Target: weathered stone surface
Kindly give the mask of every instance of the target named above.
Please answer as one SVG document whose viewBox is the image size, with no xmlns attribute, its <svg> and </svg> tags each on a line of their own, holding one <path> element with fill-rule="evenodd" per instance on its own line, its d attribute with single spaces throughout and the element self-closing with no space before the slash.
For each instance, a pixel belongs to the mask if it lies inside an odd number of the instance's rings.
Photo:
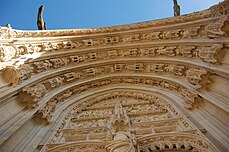
<svg viewBox="0 0 229 152">
<path fill-rule="evenodd" d="M 228 97 L 229 84 L 228 49 L 229 43 L 228 34 L 228 8 L 229 0 L 225 1 L 206 10 L 182 16 L 134 24 L 92 29 L 31 31 L 24 31 L 14 30 L 9 26 L 0 28 L 0 109 L 0 151 L 48 151 L 52 152 L 63 151 L 127 152 L 172 151 L 229 151 L 229 129 L 228 124 L 229 118 Z"/>
</svg>

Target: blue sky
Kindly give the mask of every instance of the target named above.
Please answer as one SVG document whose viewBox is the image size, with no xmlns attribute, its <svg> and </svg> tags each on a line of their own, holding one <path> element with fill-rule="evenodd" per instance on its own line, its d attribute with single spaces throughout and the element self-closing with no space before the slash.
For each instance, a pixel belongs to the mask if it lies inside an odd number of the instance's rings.
<svg viewBox="0 0 229 152">
<path fill-rule="evenodd" d="M 43 15 L 45 21 L 47 25 L 47 29 L 67 29 L 86 28 L 90 28 L 119 25 L 123 24 L 127 24 L 169 17 L 173 16 L 173 0 L 0 0 L 0 26 L 4 26 L 9 22 L 14 29 L 19 29 L 36 30 L 37 28 L 36 24 L 37 16 L 37 12 L 40 5 L 44 4 L 45 9 Z M 213 5 L 218 3 L 224 0 L 178 0 L 178 2 L 181 7 L 181 14 L 185 14 L 206 9 Z"/>
</svg>

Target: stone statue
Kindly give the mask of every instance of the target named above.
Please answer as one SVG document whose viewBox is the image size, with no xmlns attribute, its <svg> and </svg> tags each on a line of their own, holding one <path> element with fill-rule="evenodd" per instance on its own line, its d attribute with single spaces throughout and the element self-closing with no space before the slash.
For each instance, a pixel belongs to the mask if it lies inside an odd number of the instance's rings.
<svg viewBox="0 0 229 152">
<path fill-rule="evenodd" d="M 43 20 L 43 19 L 42 15 L 44 10 L 44 6 L 42 4 L 39 8 L 38 12 L 37 21 L 37 25 L 39 30 L 46 30 L 46 24 Z"/>
<path fill-rule="evenodd" d="M 174 16 L 177 17 L 175 16 L 180 16 L 180 6 L 178 4 L 177 0 L 173 0 L 174 4 L 174 8 L 173 6 L 174 10 Z"/>
</svg>

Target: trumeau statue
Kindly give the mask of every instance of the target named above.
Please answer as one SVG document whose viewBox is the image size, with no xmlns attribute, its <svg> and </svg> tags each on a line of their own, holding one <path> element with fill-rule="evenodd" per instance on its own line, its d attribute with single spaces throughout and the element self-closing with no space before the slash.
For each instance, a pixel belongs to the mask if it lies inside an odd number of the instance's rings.
<svg viewBox="0 0 229 152">
<path fill-rule="evenodd" d="M 174 8 L 173 6 L 174 10 L 174 16 L 177 17 L 175 16 L 180 16 L 180 6 L 178 4 L 177 0 L 173 0 L 174 4 Z"/>
<path fill-rule="evenodd" d="M 37 21 L 37 25 L 39 30 L 46 30 L 46 24 L 43 19 L 42 15 L 44 10 L 44 6 L 42 4 L 39 8 L 38 12 Z"/>
</svg>

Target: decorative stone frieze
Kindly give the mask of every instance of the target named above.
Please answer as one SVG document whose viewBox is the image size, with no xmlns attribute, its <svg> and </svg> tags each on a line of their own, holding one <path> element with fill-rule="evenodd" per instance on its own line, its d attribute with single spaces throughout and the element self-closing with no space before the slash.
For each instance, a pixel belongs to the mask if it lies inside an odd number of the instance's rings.
<svg viewBox="0 0 229 152">
<path fill-rule="evenodd" d="M 62 66 L 67 65 L 68 60 L 60 58 L 58 59 L 59 58 L 55 59 L 57 58 L 53 59 L 50 59 L 50 61 L 52 65 L 53 68 L 57 68 Z"/>
<path fill-rule="evenodd" d="M 45 87 L 47 90 L 51 90 L 50 89 L 58 87 L 62 85 L 63 83 L 64 78 L 62 77 L 54 77 L 56 78 L 49 79 L 44 82 Z"/>
<path fill-rule="evenodd" d="M 203 85 L 206 87 L 206 84 L 210 83 L 209 82 L 209 80 L 203 75 L 207 75 L 207 71 L 205 70 L 198 69 L 194 68 L 186 68 L 183 66 L 177 65 L 179 66 L 173 65 L 174 66 L 162 64 L 157 64 L 153 65 L 149 65 L 145 66 L 147 72 L 151 72 L 152 71 L 161 74 L 165 72 L 171 72 L 178 76 L 182 74 L 186 77 L 189 82 L 199 88 Z M 49 79 L 42 83 L 38 83 L 45 86 L 46 91 L 41 94 L 44 94 L 49 90 L 53 88 L 59 87 L 65 83 L 68 83 L 72 81 L 77 79 L 89 77 L 97 75 L 105 74 L 109 74 L 109 72 L 119 72 L 121 71 L 119 70 L 117 71 L 117 66 L 111 65 L 111 67 L 116 67 L 116 70 L 110 70 L 111 68 L 106 68 L 110 66 L 108 66 L 97 68 L 92 68 L 86 69 L 81 72 L 76 73 L 70 72 L 72 73 L 66 73 L 72 75 L 71 80 L 67 78 L 66 79 L 66 74 L 56 77 Z M 161 82 L 157 80 L 149 80 L 147 81 L 143 79 L 139 79 L 127 78 L 122 80 L 125 83 L 131 83 L 135 84 L 142 83 L 146 84 L 151 83 L 156 86 L 161 86 L 166 89 L 177 91 L 178 87 L 172 88 L 175 86 L 180 86 L 169 82 L 165 82 L 163 81 Z M 124 68 L 120 70 L 124 73 L 126 68 L 126 70 L 138 71 L 142 72 L 143 64 L 131 64 L 127 66 L 126 67 L 123 63 L 122 65 Z M 187 92 L 188 95 L 184 92 L 184 96 L 187 101 L 188 106 L 187 107 L 191 108 L 193 103 L 194 103 L 196 98 L 200 98 L 196 94 L 196 93 L 190 93 L 198 97 L 187 97 L 185 96 L 193 96 L 188 93 Z M 92 88 L 96 87 L 101 85 L 93 84 L 94 83 L 91 84 Z M 83 73 L 81 77 L 79 77 L 79 73 Z M 42 96 L 38 98 L 39 101 L 42 97 Z M 25 87 L 28 88 L 33 88 L 33 86 L 31 87 Z M 186 69 L 186 72 L 183 70 Z M 22 92 L 24 92 L 23 90 L 22 88 Z M 190 89 L 186 89 L 184 90 L 188 90 Z M 28 99 L 24 99 L 22 100 L 26 100 Z M 185 87 L 180 87 L 183 88 Z"/>
<path fill-rule="evenodd" d="M 70 82 L 80 78 L 83 74 L 79 72 L 70 72 L 68 73 L 67 73 L 63 75 L 64 79 L 66 82 Z"/>
<path fill-rule="evenodd" d="M 0 62 L 5 62 L 9 61 L 14 58 L 17 57 L 18 57 L 19 53 L 19 51 L 17 47 L 13 45 L 6 46 L 1 44 L 0 45 Z"/>
<path fill-rule="evenodd" d="M 224 51 L 222 50 L 223 46 L 222 44 L 215 44 L 214 46 L 208 47 L 183 46 L 174 47 L 161 47 L 145 48 L 141 48 L 125 50 L 118 50 L 93 53 L 79 55 L 60 58 L 50 59 L 46 59 L 42 61 L 32 62 L 34 63 L 29 64 L 25 64 L 26 68 L 30 66 L 29 71 L 31 72 L 30 76 L 33 73 L 38 73 L 51 69 L 59 68 L 60 67 L 71 64 L 71 65 L 85 62 L 89 62 L 102 60 L 106 60 L 116 58 L 142 57 L 146 57 L 167 56 L 173 56 L 188 57 L 199 58 L 205 62 L 212 63 L 212 64 L 219 63 L 221 59 L 222 59 L 224 55 Z M 18 75 L 11 74 L 11 72 L 6 73 L 8 74 L 3 75 L 4 79 L 8 82 L 11 83 L 16 84 L 23 80 L 30 78 L 31 77 L 25 77 L 19 81 L 19 78 L 15 77 Z M 20 72 L 21 69 L 20 65 L 18 68 L 14 67 L 10 68 L 13 69 L 14 73 Z M 11 82 L 13 81 L 9 79 L 6 77 L 11 77 L 18 80 L 17 82 Z M 174 72 L 178 70 L 176 75 L 182 75 L 180 74 L 182 73 L 178 74 L 181 69 L 175 69 L 174 68 Z M 6 71 L 9 71 L 9 67 L 5 67 Z M 174 67 L 178 68 L 178 66 Z"/>
<path fill-rule="evenodd" d="M 49 60 L 46 60 L 42 61 L 35 62 L 31 65 L 34 67 L 34 71 L 35 73 L 39 73 L 43 71 L 45 71 L 51 68 L 52 66 L 51 62 Z"/>
<path fill-rule="evenodd" d="M 20 75 L 19 70 L 18 70 L 15 68 L 11 66 L 6 66 L 4 70 L 3 71 L 2 75 L 4 79 L 5 80 L 9 83 L 15 85 L 19 83 L 20 81 Z"/>
<path fill-rule="evenodd" d="M 227 9 L 228 11 L 228 1 L 226 0 L 225 1 L 219 4 L 212 7 L 208 10 L 199 12 L 197 12 L 183 16 L 178 17 L 174 18 L 168 18 L 164 20 L 158 20 L 145 22 L 134 24 L 125 25 L 110 27 L 99 28 L 91 29 L 71 30 L 67 30 L 61 31 L 62 30 L 50 31 L 44 31 L 40 32 L 34 31 L 27 31 L 13 30 L 14 34 L 14 37 L 20 38 L 21 37 L 43 37 L 47 36 L 47 35 L 51 37 L 64 36 L 69 36 L 82 34 L 81 35 L 87 34 L 104 33 L 123 31 L 141 29 L 152 27 L 156 27 L 166 25 L 180 24 L 189 22 L 203 19 L 213 17 L 221 16 L 226 15 L 228 14 Z M 2 26 L 2 30 L 4 29 Z M 114 37 L 116 36 L 111 36 Z"/>
<path fill-rule="evenodd" d="M 11 46 L 2 46 L 1 49 L 1 60 L 6 61 L 10 60 L 14 57 L 19 57 L 20 55 L 36 53 L 37 52 L 47 52 L 70 49 L 68 50 L 70 50 L 74 48 L 82 48 L 114 45 L 115 44 L 126 44 L 130 43 L 150 41 L 161 40 L 167 40 L 182 39 L 198 37 L 203 37 L 205 36 L 201 33 L 206 33 L 210 37 L 218 37 L 224 35 L 224 31 L 221 31 L 221 27 L 222 27 L 226 18 L 219 20 L 213 24 L 209 24 L 208 26 L 203 25 L 201 26 L 196 26 L 189 28 L 182 28 L 170 30 L 167 30 L 159 32 L 150 32 L 138 34 L 115 36 L 115 41 L 114 41 L 110 39 L 114 39 L 114 36 L 104 37 L 105 38 L 88 39 L 76 41 L 69 40 L 63 42 L 63 41 L 51 43 L 51 42 L 47 43 L 24 45 L 26 44 L 15 46 L 13 47 L 15 48 L 8 48 Z M 56 59 L 52 59 L 54 63 L 54 67 L 58 67 L 67 62 L 69 61 L 65 61 Z M 204 31 L 200 31 L 204 29 L 205 28 L 204 27 L 206 28 L 206 32 Z M 174 54 L 171 55 L 174 56 Z M 215 36 L 212 35 L 214 34 Z M 10 49 L 11 51 L 8 50 Z"/>
<path fill-rule="evenodd" d="M 152 151 L 156 151 L 171 150 L 175 151 L 180 150 L 186 150 L 191 151 L 189 150 L 196 151 L 207 151 L 211 152 L 216 150 L 215 149 L 209 145 L 209 143 L 204 139 L 195 135 L 187 134 L 180 134 L 173 133 L 175 134 L 167 135 L 151 135 L 147 137 L 144 137 L 139 139 L 139 147 L 140 151 L 145 152 L 149 151 L 149 149 Z"/>
<path fill-rule="evenodd" d="M 63 130 L 67 136 L 76 135 L 80 136 L 80 134 L 84 135 L 89 134 L 106 132 L 107 128 L 100 128 L 105 126 L 109 126 L 109 122 L 107 119 L 112 113 L 110 110 L 106 115 L 104 109 L 111 109 L 114 107 L 113 102 L 107 102 L 110 100 L 124 98 L 128 101 L 122 101 L 122 105 L 126 108 L 128 116 L 132 113 L 136 113 L 136 108 L 138 109 L 138 107 L 150 104 L 155 105 L 158 109 L 168 107 L 174 115 L 182 120 L 181 123 L 184 123 L 185 127 L 186 125 L 188 130 L 192 128 L 185 119 L 181 118 L 183 117 L 172 105 L 157 97 L 156 96 L 145 93 L 134 91 L 117 91 L 113 92 L 110 92 L 99 95 L 96 98 L 92 97 L 84 102 L 78 102 L 73 109 L 73 113 L 71 119 L 72 122 L 77 125 L 70 126 L 74 128 L 77 127 L 77 130 Z M 157 116 L 153 117 L 152 114 L 149 118 L 143 117 L 138 117 L 145 114 L 143 113 L 137 113 L 140 115 L 132 115 L 130 120 L 134 123 L 133 127 L 137 129 L 137 130 L 151 128 L 152 126 L 157 127 L 174 125 L 177 126 L 177 119 L 171 119 L 171 116 L 162 115 L 161 118 Z M 60 131 L 57 131 L 58 135 L 54 135 L 56 136 L 51 141 L 53 144 L 59 136 Z M 66 123 L 66 120 L 63 120 L 63 123 Z M 135 100 L 128 100 L 130 99 L 137 99 Z M 143 109 L 141 108 L 139 110 Z M 93 111 L 90 110 L 95 110 Z M 165 112 L 161 113 L 162 114 Z"/>
<path fill-rule="evenodd" d="M 92 67 L 81 70 L 77 70 L 67 73 L 60 75 L 60 76 L 49 79 L 45 82 L 46 88 L 48 90 L 55 87 L 49 87 L 47 86 L 47 82 L 51 83 L 53 81 L 58 81 L 58 85 L 54 86 L 57 87 L 65 83 L 69 83 L 75 80 L 94 76 L 103 75 L 121 72 L 128 73 L 135 72 L 159 74 L 172 74 L 176 76 L 180 76 L 188 79 L 186 80 L 198 88 L 202 88 L 200 87 L 205 86 L 208 84 L 208 80 L 206 76 L 211 74 L 207 70 L 199 68 L 194 68 L 182 65 L 172 64 L 157 63 L 153 64 L 145 63 L 132 63 L 128 64 L 119 63 L 115 64 L 106 64 L 106 66 Z M 26 76 L 24 79 L 27 78 Z"/>
<path fill-rule="evenodd" d="M 51 102 L 55 101 L 56 104 L 59 105 L 68 98 L 74 95 L 82 93 L 84 91 L 88 91 L 88 90 L 104 86 L 115 84 L 132 84 L 138 85 L 138 84 L 147 86 L 147 87 L 151 86 L 156 87 L 163 89 L 165 89 L 172 92 L 180 93 L 183 99 L 184 99 L 184 103 L 181 103 L 187 108 L 191 109 L 195 107 L 197 107 L 198 103 L 202 101 L 203 99 L 199 95 L 192 91 L 184 87 L 177 84 L 160 80 L 156 80 L 144 78 L 137 78 L 127 77 L 125 78 L 107 79 L 93 82 L 89 84 L 86 84 L 74 87 L 67 90 L 59 94 L 54 97 L 49 101 L 47 102 Z M 162 111 L 157 111 L 160 112 L 164 112 Z"/>
</svg>

